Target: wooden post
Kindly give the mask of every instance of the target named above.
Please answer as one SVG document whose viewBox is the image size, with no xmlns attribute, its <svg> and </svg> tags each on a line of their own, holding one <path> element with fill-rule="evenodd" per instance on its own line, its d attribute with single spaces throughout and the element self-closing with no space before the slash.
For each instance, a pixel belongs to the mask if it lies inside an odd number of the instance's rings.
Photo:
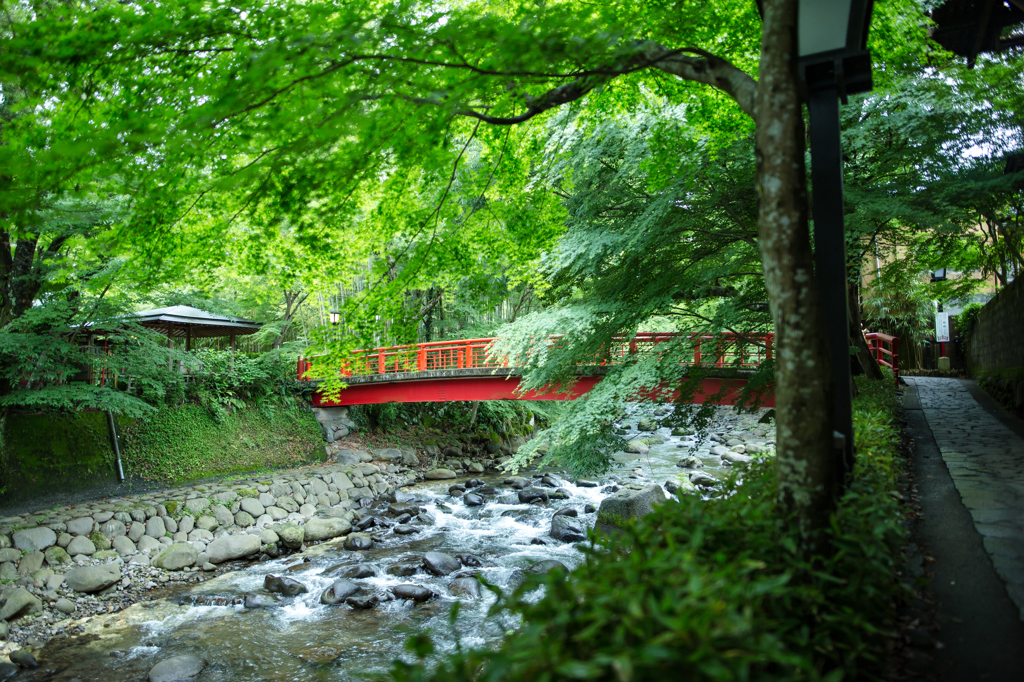
<svg viewBox="0 0 1024 682">
<path fill-rule="evenodd" d="M 234 366 L 234 362 L 235 360 L 234 355 L 236 351 L 235 335 L 233 332 L 230 336 L 230 352 L 231 350 L 230 367 L 233 372 Z"/>
<path fill-rule="evenodd" d="M 173 341 L 174 327 L 173 323 L 168 323 L 167 331 L 168 337 L 168 347 L 169 351 L 168 360 L 168 370 L 173 372 L 173 357 L 172 353 L 173 349 Z"/>
</svg>

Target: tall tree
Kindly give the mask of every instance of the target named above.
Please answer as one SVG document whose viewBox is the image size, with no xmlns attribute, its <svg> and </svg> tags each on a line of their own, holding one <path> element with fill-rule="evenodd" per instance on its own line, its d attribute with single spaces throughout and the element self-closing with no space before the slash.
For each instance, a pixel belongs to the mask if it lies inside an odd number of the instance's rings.
<svg viewBox="0 0 1024 682">
<path fill-rule="evenodd" d="M 382 178 L 389 183 L 419 169 L 420 193 L 435 196 L 435 208 L 409 218 L 414 234 L 430 236 L 420 258 L 432 254 L 452 181 L 451 167 L 461 162 L 467 146 L 449 142 L 500 135 L 500 127 L 522 124 L 573 101 L 610 108 L 633 108 L 652 90 L 675 103 L 685 103 L 717 142 L 753 131 L 756 153 L 757 239 L 779 357 L 776 384 L 780 499 L 810 526 L 823 525 L 838 483 L 832 446 L 830 365 L 814 278 L 808 223 L 803 121 L 796 64 L 797 0 L 764 0 L 760 27 L 753 3 L 675 2 L 657 6 L 625 0 L 598 7 L 570 2 L 544 4 L 436 3 L 404 0 L 394 3 L 257 3 L 246 0 L 227 7 L 168 4 L 112 5 L 21 24 L 0 59 L 0 77 L 15 73 L 43 92 L 56 72 L 61 88 L 74 87 L 84 100 L 121 103 L 90 142 L 99 149 L 114 139 L 147 140 L 153 149 L 125 161 L 127 180 L 161 188 L 139 197 L 134 228 L 151 240 L 185 218 L 212 188 L 234 187 L 243 206 L 272 202 L 296 213 L 343 217 L 375 194 Z M 921 12 L 909 0 L 890 12 Z"/>
</svg>

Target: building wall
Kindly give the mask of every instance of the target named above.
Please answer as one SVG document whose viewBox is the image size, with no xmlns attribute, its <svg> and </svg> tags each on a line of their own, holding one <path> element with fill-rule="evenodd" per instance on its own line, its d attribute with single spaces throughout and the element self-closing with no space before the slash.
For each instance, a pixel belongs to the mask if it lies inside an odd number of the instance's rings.
<svg viewBox="0 0 1024 682">
<path fill-rule="evenodd" d="M 1024 277 L 1010 283 L 980 310 L 969 344 L 968 360 L 972 374 L 978 378 L 996 378 L 1008 381 L 1024 380 Z"/>
</svg>

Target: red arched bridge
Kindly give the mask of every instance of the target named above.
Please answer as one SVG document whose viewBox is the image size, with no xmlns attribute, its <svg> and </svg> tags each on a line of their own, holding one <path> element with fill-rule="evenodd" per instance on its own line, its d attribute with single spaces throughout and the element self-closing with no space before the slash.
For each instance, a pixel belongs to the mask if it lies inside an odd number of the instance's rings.
<svg viewBox="0 0 1024 682">
<path fill-rule="evenodd" d="M 569 390 L 563 392 L 559 386 L 549 386 L 539 390 L 521 391 L 517 368 L 489 355 L 488 351 L 495 338 L 431 342 L 354 351 L 341 372 L 348 386 L 335 397 L 329 397 L 319 390 L 313 390 L 313 405 L 324 407 L 400 402 L 437 402 L 511 399 L 524 400 L 572 400 L 589 391 L 602 379 L 609 366 L 622 363 L 631 356 L 659 353 L 658 344 L 686 338 L 693 353 L 683 364 L 711 369 L 693 398 L 697 404 L 709 399 L 721 404 L 733 404 L 758 365 L 773 356 L 774 334 L 740 336 L 736 334 L 704 335 L 664 333 L 642 333 L 631 338 L 619 337 L 599 363 L 580 365 L 578 378 Z M 884 334 L 866 334 L 872 353 L 879 363 L 894 369 L 898 367 L 898 339 Z M 297 379 L 319 385 L 312 371 L 320 356 L 298 359 Z M 662 386 L 659 397 L 670 398 L 674 392 Z M 772 407 L 774 400 L 770 394 L 762 404 Z"/>
</svg>

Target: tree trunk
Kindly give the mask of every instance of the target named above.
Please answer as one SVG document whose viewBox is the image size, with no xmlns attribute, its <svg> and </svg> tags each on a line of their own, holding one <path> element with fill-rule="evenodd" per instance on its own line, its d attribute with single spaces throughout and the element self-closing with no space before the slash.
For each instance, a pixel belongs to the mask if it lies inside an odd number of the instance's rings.
<svg viewBox="0 0 1024 682">
<path fill-rule="evenodd" d="M 859 285 L 847 283 L 848 297 L 849 322 L 851 345 L 856 347 L 858 351 L 856 357 L 858 364 L 862 371 L 869 379 L 882 380 L 883 376 L 881 369 L 872 355 L 862 332 L 862 319 L 860 314 Z"/>
<path fill-rule="evenodd" d="M 833 447 L 833 391 L 829 352 L 814 269 L 808 221 L 804 124 L 798 88 L 796 41 L 798 0 L 765 0 L 761 57 L 756 98 L 756 141 L 759 245 L 775 333 L 777 353 L 775 377 L 778 497 L 782 506 L 795 512 L 805 532 L 826 526 L 838 487 L 838 455 Z"/>
</svg>

